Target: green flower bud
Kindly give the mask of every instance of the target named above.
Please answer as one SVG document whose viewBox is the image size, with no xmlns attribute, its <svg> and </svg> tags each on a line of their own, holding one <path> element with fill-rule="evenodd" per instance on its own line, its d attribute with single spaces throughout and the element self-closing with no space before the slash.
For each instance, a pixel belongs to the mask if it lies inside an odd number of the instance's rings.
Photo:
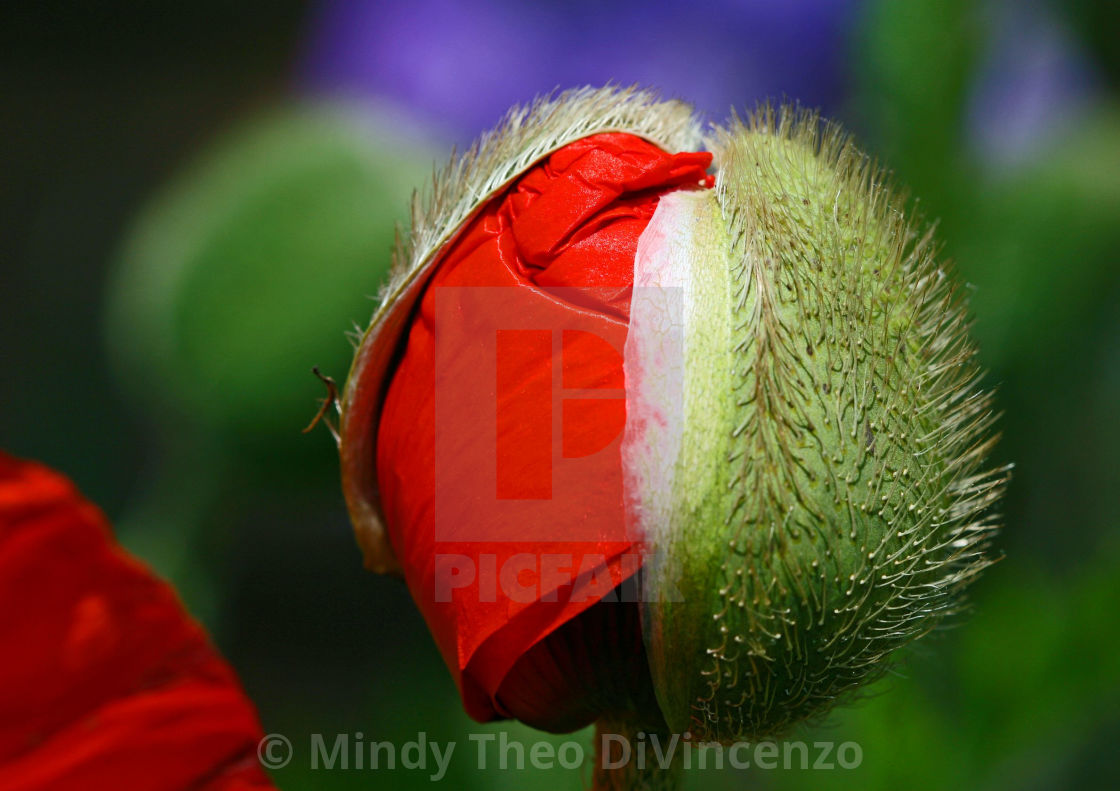
<svg viewBox="0 0 1120 791">
<path fill-rule="evenodd" d="M 989 562 L 982 553 L 994 525 L 985 513 L 1001 491 L 1006 471 L 982 468 L 993 442 L 991 396 L 982 390 L 959 287 L 936 255 L 929 233 L 920 233 L 883 182 L 883 174 L 834 127 L 805 112 L 765 110 L 710 137 L 717 168 L 716 189 L 665 195 L 639 244 L 626 364 L 628 415 L 623 455 L 632 520 L 653 551 L 642 612 L 644 636 L 658 702 L 671 730 L 722 742 L 779 734 L 885 670 L 890 654 L 959 608 L 959 592 Z"/>
</svg>

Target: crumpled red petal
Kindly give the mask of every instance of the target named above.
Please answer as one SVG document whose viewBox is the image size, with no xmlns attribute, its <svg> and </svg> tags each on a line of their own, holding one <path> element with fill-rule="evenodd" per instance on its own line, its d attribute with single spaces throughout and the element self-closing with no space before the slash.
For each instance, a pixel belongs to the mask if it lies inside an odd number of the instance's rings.
<svg viewBox="0 0 1120 791">
<path fill-rule="evenodd" d="M 82 497 L 68 480 L 39 464 L 21 461 L 0 452 L 0 678 L 0 788 L 4 791 L 81 790 L 274 789 L 257 762 L 256 749 L 262 734 L 256 714 L 229 666 L 217 654 L 200 627 L 188 617 L 173 590 L 118 547 L 102 514 Z"/>
<path fill-rule="evenodd" d="M 602 598 L 638 570 L 636 547 L 625 531 L 619 446 L 625 415 L 622 362 L 638 239 L 653 215 L 659 196 L 675 189 L 708 186 L 709 153 L 671 154 L 633 135 L 614 133 L 587 137 L 552 154 L 485 207 L 448 246 L 413 318 L 406 349 L 393 376 L 380 419 L 377 454 L 378 481 L 389 535 L 412 592 L 461 691 L 468 714 L 481 721 L 511 715 L 495 695 L 511 667 L 529 648 Z"/>
</svg>

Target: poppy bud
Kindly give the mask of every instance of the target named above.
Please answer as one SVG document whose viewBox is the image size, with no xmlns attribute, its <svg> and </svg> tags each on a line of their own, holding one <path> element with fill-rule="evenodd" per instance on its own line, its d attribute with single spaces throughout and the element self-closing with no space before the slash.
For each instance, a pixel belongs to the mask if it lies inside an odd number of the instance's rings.
<svg viewBox="0 0 1120 791">
<path fill-rule="evenodd" d="M 635 91 L 583 89 L 511 113 L 504 124 L 438 175 L 427 197 L 414 201 L 412 233 L 398 248 L 393 276 L 357 353 L 343 396 L 340 446 L 344 493 L 369 568 L 404 575 L 474 718 L 513 717 L 558 732 L 607 719 L 724 742 L 778 734 L 884 670 L 889 655 L 958 607 L 960 589 L 986 564 L 982 549 L 993 527 L 983 514 L 998 495 L 1004 475 L 982 471 L 993 419 L 953 279 L 865 158 L 833 127 L 804 112 L 763 110 L 703 139 L 688 108 Z"/>
</svg>

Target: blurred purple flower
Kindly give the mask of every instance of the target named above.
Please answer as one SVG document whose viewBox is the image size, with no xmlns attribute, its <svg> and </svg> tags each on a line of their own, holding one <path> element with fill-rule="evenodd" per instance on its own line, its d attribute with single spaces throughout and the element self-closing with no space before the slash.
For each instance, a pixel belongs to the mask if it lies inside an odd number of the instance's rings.
<svg viewBox="0 0 1120 791">
<path fill-rule="evenodd" d="M 1047 3 L 1036 0 L 1017 2 L 997 0 L 989 5 L 992 35 L 988 51 L 977 76 L 969 108 L 969 129 L 972 145 L 986 162 L 995 166 L 1019 164 L 1065 129 L 1073 128 L 1089 109 L 1099 91 L 1099 81 L 1088 56 Z"/>
<path fill-rule="evenodd" d="M 640 83 L 691 101 L 700 111 L 723 118 L 731 107 L 744 108 L 763 98 L 788 98 L 835 113 L 844 94 L 847 37 L 862 0 L 719 0 L 701 8 L 694 4 L 626 1 L 608 4 L 579 0 L 526 3 L 498 0 L 467 4 L 444 0 L 391 0 L 377 3 L 325 0 L 312 17 L 310 33 L 299 71 L 302 87 L 311 93 L 391 100 L 444 130 L 452 139 L 465 140 L 493 124 L 509 106 L 558 87 L 607 83 Z"/>
</svg>

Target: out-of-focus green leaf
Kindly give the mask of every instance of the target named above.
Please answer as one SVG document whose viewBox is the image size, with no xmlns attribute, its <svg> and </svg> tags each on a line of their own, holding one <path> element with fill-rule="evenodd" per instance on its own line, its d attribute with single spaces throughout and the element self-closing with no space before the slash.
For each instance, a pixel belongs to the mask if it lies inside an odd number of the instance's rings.
<svg viewBox="0 0 1120 791">
<path fill-rule="evenodd" d="M 979 180 L 967 202 L 974 207 L 961 227 L 956 246 L 961 270 L 979 286 L 972 305 L 981 319 L 977 329 L 982 348 L 993 365 L 1066 352 L 1062 347 L 1078 341 L 1079 333 L 1093 328 L 1084 318 L 1095 313 L 1120 281 L 1115 258 L 1120 242 L 1120 109 L 1114 108 L 1091 119 L 1057 143 L 1041 151 L 1030 165 L 993 181 Z"/>
<path fill-rule="evenodd" d="M 124 384 L 145 405 L 161 408 L 162 417 L 215 430 L 238 441 L 268 448 L 299 447 L 300 430 L 312 415 L 324 388 L 309 373 L 314 364 L 339 379 L 344 378 L 352 351 L 343 334 L 368 319 L 390 259 L 395 223 L 405 219 L 408 197 L 435 159 L 424 146 L 388 121 L 329 106 L 285 108 L 249 122 L 211 148 L 143 211 L 124 247 L 109 295 L 108 338 Z"/>
<path fill-rule="evenodd" d="M 968 0 L 908 0 L 904 3 L 877 0 L 867 5 L 853 63 L 858 81 L 853 118 L 862 143 L 869 146 L 886 160 L 915 194 L 921 196 L 923 210 L 932 215 L 943 217 L 951 204 L 946 195 L 951 194 L 962 147 L 961 112 L 965 102 L 982 32 L 978 5 Z"/>
</svg>

